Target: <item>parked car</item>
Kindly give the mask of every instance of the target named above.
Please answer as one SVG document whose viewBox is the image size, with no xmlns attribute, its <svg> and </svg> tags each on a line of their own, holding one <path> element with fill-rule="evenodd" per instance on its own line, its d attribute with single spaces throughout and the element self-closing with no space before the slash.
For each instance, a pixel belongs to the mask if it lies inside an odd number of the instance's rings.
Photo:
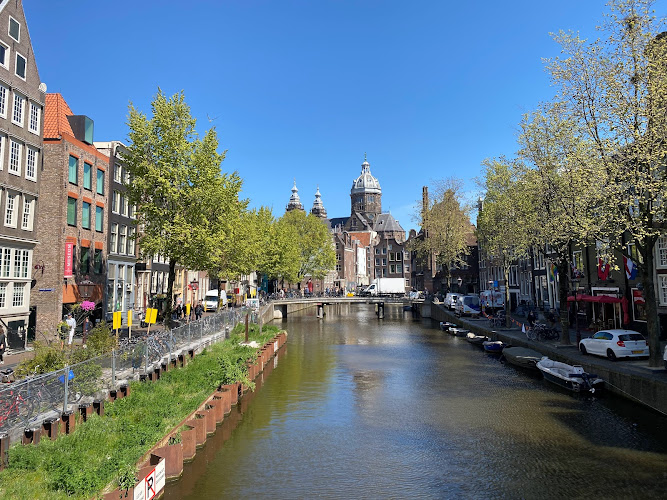
<svg viewBox="0 0 667 500">
<path fill-rule="evenodd" d="M 458 299 L 455 306 L 455 314 L 458 316 L 464 316 L 468 315 L 473 316 L 479 316 L 481 312 L 480 301 L 479 297 L 476 295 L 466 295 Z"/>
<path fill-rule="evenodd" d="M 579 344 L 579 348 L 582 354 L 592 354 L 604 356 L 613 361 L 621 357 L 640 357 L 649 355 L 649 350 L 648 343 L 644 336 L 636 331 L 619 329 L 599 331 L 590 338 L 582 339 Z"/>
<path fill-rule="evenodd" d="M 457 293 L 447 293 L 444 302 L 445 307 L 450 308 L 448 309 L 454 310 L 458 299 L 464 295 Z"/>
</svg>

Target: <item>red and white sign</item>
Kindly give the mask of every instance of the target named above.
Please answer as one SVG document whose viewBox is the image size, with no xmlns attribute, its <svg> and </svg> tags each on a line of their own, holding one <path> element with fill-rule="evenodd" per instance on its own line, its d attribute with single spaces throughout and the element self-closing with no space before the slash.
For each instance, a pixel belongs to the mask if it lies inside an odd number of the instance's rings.
<svg viewBox="0 0 667 500">
<path fill-rule="evenodd" d="M 65 242 L 65 250 L 64 273 L 64 278 L 69 278 L 73 277 L 73 262 L 74 242 Z"/>
<path fill-rule="evenodd" d="M 165 461 L 163 458 L 154 469 L 134 487 L 134 500 L 151 500 L 157 496 L 160 491 L 165 487 Z"/>
</svg>

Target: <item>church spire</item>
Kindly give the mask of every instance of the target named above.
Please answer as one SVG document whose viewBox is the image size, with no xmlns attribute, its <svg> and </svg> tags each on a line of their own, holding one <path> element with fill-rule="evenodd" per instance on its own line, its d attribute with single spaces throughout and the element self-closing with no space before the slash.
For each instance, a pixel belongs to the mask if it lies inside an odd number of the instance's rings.
<svg viewBox="0 0 667 500">
<path fill-rule="evenodd" d="M 311 214 L 323 219 L 327 219 L 327 213 L 324 207 L 321 199 L 321 195 L 319 190 L 319 186 L 317 186 L 317 190 L 315 194 L 315 199 L 311 210 Z"/>
<path fill-rule="evenodd" d="M 289 202 L 286 208 L 286 211 L 297 210 L 304 210 L 303 206 L 300 201 L 300 198 L 298 194 L 298 189 L 296 185 L 296 181 L 294 178 L 294 184 L 291 190 L 292 194 L 290 198 Z"/>
</svg>

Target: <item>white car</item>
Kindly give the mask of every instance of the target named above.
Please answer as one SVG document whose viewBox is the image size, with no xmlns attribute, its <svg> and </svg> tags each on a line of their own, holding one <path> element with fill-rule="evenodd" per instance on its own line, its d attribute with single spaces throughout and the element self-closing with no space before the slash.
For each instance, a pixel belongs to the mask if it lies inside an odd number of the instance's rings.
<svg viewBox="0 0 667 500">
<path fill-rule="evenodd" d="M 582 354 L 592 354 L 604 356 L 613 361 L 621 357 L 640 357 L 649 355 L 649 350 L 648 343 L 643 335 L 635 331 L 618 329 L 600 331 L 596 333 L 590 338 L 582 339 L 579 344 L 579 348 Z"/>
</svg>

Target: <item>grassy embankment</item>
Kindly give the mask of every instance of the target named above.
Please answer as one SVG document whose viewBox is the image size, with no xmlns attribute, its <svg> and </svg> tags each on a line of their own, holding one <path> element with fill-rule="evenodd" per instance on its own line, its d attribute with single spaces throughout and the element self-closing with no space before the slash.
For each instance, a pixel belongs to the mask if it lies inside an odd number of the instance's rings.
<svg viewBox="0 0 667 500">
<path fill-rule="evenodd" d="M 13 446 L 9 451 L 9 466 L 0 473 L 0 498 L 29 499 L 91 498 L 96 496 L 109 484 L 115 481 L 126 487 L 134 484 L 137 461 L 153 446 L 189 414 L 198 408 L 219 385 L 241 381 L 254 387 L 247 377 L 246 359 L 255 358 L 258 350 L 237 345 L 243 340 L 243 325 L 238 325 L 228 340 L 209 347 L 183 368 L 164 373 L 158 381 L 150 383 L 132 382 L 130 397 L 106 403 L 104 417 L 95 415 L 86 422 L 78 425 L 73 434 L 60 436 L 54 441 L 42 440 L 38 446 Z M 252 325 L 249 337 L 262 345 L 276 335 L 280 329 L 266 324 L 260 336 L 257 325 Z"/>
</svg>

